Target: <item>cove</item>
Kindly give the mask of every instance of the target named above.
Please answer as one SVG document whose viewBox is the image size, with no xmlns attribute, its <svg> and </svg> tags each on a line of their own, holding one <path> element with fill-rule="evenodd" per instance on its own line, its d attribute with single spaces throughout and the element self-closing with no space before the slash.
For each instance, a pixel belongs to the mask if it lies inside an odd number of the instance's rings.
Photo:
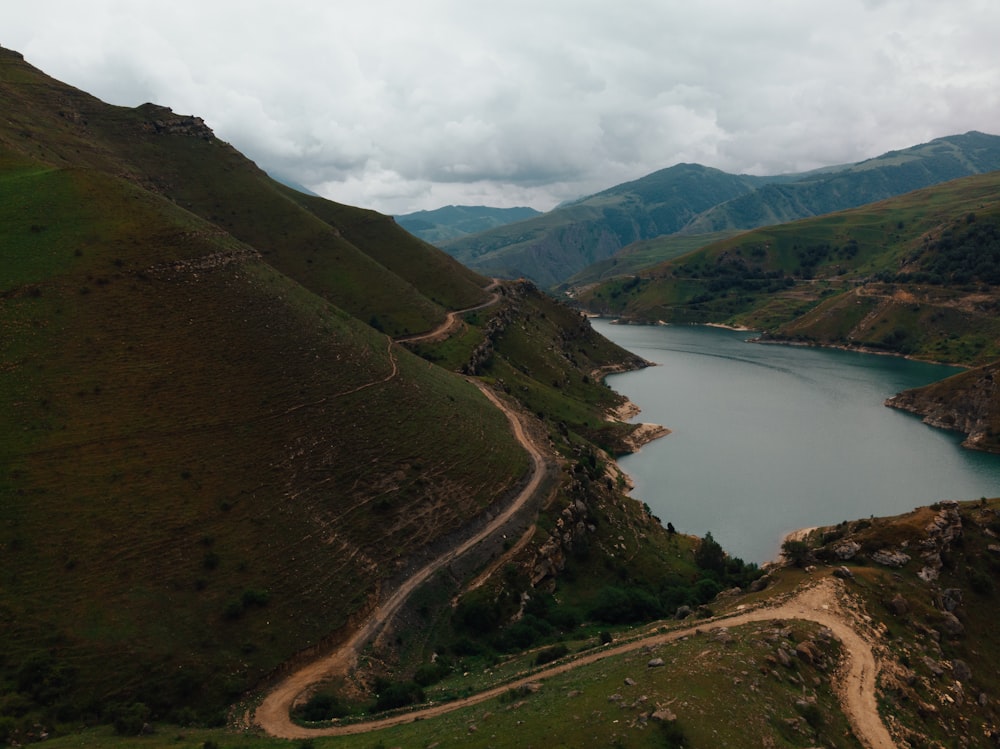
<svg viewBox="0 0 1000 749">
<path fill-rule="evenodd" d="M 671 521 L 678 531 L 703 536 L 708 531 L 730 554 L 758 564 L 776 558 L 783 537 L 792 530 L 873 516 L 895 515 L 944 499 L 968 500 L 1000 495 L 1000 456 L 961 449 L 962 436 L 927 426 L 916 417 L 884 406 L 883 400 L 899 391 L 933 382 L 960 371 L 956 368 L 857 352 L 747 342 L 753 334 L 703 326 L 657 326 L 615 325 L 606 320 L 592 320 L 593 327 L 609 339 L 659 366 L 606 378 L 609 385 L 643 409 L 637 420 L 662 424 L 673 432 L 618 461 L 634 482 L 633 497 L 646 503 L 664 525 Z"/>
</svg>

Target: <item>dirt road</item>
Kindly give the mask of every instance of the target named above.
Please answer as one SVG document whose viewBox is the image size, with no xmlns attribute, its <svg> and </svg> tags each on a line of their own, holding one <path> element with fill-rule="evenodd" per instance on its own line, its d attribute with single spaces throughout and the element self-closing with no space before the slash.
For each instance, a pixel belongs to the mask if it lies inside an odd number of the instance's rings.
<svg viewBox="0 0 1000 749">
<path fill-rule="evenodd" d="M 302 738 L 363 733 L 430 718 L 487 701 L 518 687 L 550 678 L 576 668 L 652 646 L 668 643 L 712 626 L 734 627 L 753 622 L 781 619 L 794 619 L 814 622 L 830 629 L 841 642 L 847 655 L 845 668 L 839 675 L 838 691 L 842 706 L 859 740 L 870 749 L 895 749 L 896 745 L 878 715 L 876 696 L 877 665 L 871 646 L 859 633 L 851 619 L 838 602 L 838 583 L 832 578 L 825 578 L 818 583 L 801 590 L 786 602 L 699 622 L 697 626 L 649 635 L 615 647 L 605 648 L 462 699 L 380 719 L 352 724 L 311 729 L 295 725 L 288 718 L 287 707 L 284 707 L 283 719 L 263 721 L 258 709 L 258 722 L 271 734 L 287 738 Z"/>
<path fill-rule="evenodd" d="M 334 652 L 313 662 L 294 672 L 277 684 L 266 696 L 255 712 L 254 722 L 271 735 L 286 738 L 300 738 L 338 733 L 327 729 L 305 729 L 291 722 L 290 712 L 296 698 L 312 685 L 332 676 L 346 674 L 355 666 L 361 649 L 395 616 L 412 592 L 437 572 L 486 538 L 497 532 L 538 492 L 546 473 L 546 454 L 532 439 L 522 424 L 517 414 L 484 385 L 472 380 L 495 406 L 506 415 L 516 438 L 527 449 L 532 461 L 531 475 L 528 482 L 513 501 L 479 532 L 461 544 L 426 565 L 409 578 L 385 601 L 378 606 L 358 630 Z"/>
<path fill-rule="evenodd" d="M 499 293 L 495 291 L 499 284 L 498 280 L 494 279 L 492 283 L 482 290 L 492 293 L 487 301 L 464 309 L 448 312 L 444 322 L 429 332 L 395 338 L 397 343 L 443 340 L 451 336 L 454 331 L 461 323 L 460 316 L 464 314 L 489 307 L 499 302 Z"/>
</svg>

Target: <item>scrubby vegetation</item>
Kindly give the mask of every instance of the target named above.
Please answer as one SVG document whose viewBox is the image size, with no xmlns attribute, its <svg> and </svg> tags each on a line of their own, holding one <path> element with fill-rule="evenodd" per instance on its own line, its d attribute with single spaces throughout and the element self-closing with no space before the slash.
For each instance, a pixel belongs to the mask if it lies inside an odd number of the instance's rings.
<svg viewBox="0 0 1000 749">
<path fill-rule="evenodd" d="M 579 302 L 593 311 L 638 319 L 739 325 L 758 330 L 768 339 L 879 350 L 962 364 L 981 364 L 1000 356 L 995 280 L 997 220 L 1000 215 L 1000 178 L 996 172 L 962 179 L 857 209 L 754 231 L 723 240 L 628 278 L 614 279 L 577 295 Z"/>
</svg>

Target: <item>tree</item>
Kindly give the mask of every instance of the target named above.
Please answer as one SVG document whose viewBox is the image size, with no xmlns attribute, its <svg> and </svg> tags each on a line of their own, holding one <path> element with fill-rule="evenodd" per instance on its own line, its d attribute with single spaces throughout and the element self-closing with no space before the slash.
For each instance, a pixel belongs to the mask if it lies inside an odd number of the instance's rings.
<svg viewBox="0 0 1000 749">
<path fill-rule="evenodd" d="M 701 541 L 695 553 L 695 562 L 700 569 L 722 573 L 725 568 L 725 553 L 720 544 L 714 540 L 711 532 L 707 532 L 705 536 Z"/>
<path fill-rule="evenodd" d="M 806 541 L 790 539 L 783 542 L 781 549 L 783 555 L 797 567 L 804 567 L 811 557 L 811 551 Z"/>
</svg>

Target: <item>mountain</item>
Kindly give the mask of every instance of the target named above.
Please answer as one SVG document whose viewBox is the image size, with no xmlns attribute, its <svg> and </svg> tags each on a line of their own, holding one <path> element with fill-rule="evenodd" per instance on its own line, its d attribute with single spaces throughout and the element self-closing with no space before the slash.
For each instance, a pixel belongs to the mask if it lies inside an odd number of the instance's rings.
<svg viewBox="0 0 1000 749">
<path fill-rule="evenodd" d="M 477 532 L 539 475 L 550 498 L 543 508 L 530 503 L 503 532 L 523 534 L 537 520 L 543 527 L 507 560 L 532 570 L 560 512 L 574 502 L 614 520 L 591 533 L 595 546 L 608 534 L 641 525 L 650 538 L 667 537 L 618 486 L 579 477 L 605 470 L 596 455 L 620 452 L 636 427 L 604 416 L 622 400 L 594 376 L 599 370 L 641 366 L 643 362 L 595 334 L 585 319 L 523 283 L 496 286 L 381 215 L 307 195 L 273 180 L 196 118 L 154 104 L 118 108 L 52 79 L 9 50 L 0 50 L 0 366 L 0 739 L 23 741 L 59 723 L 219 722 L 242 695 L 272 679 L 294 659 L 346 637 L 407 571 Z M 521 402 L 529 407 L 531 428 L 552 437 L 539 468 L 510 424 Z M 547 547 L 543 574 L 516 578 L 520 591 L 553 582 L 562 567 L 562 540 Z M 452 564 L 475 571 L 502 546 L 499 534 Z M 449 587 L 443 600 L 420 607 L 429 624 L 451 614 Z"/>
<path fill-rule="evenodd" d="M 608 257 L 632 242 L 678 231 L 693 217 L 714 205 L 750 191 L 760 184 L 759 178 L 733 175 L 698 165 L 680 164 L 558 208 L 544 215 L 443 244 L 444 249 L 465 264 L 486 274 L 508 278 L 524 276 L 543 286 L 552 286 L 592 263 Z"/>
<path fill-rule="evenodd" d="M 0 49 L 0 570 L 0 744 L 109 747 L 339 745 L 859 746 L 982 742 L 996 736 L 996 658 L 995 540 L 999 502 L 945 503 L 892 519 L 868 518 L 818 530 L 785 549 L 791 563 L 764 572 L 726 555 L 716 542 L 667 528 L 634 498 L 613 456 L 634 447 L 638 426 L 608 415 L 632 411 L 600 378 L 644 363 L 595 334 L 584 316 L 524 282 L 493 283 L 404 231 L 388 217 L 301 193 L 269 178 L 197 119 L 159 106 L 113 107 L 44 75 L 12 51 Z M 948 196 L 966 195 L 966 214 L 953 213 L 878 284 L 903 284 L 905 273 L 980 290 L 992 277 L 992 262 L 966 263 L 962 247 L 988 247 L 993 214 L 984 183 L 970 183 Z M 812 249 L 801 258 L 818 279 L 825 255 Z M 933 194 L 907 220 L 940 210 Z M 990 300 L 953 296 L 956 311 Z M 278 700 L 277 724 L 261 716 Z"/>
<path fill-rule="evenodd" d="M 496 208 L 484 206 L 456 206 L 452 205 L 441 208 L 394 216 L 397 223 L 412 234 L 432 244 L 438 244 L 514 222 L 529 219 L 542 214 L 530 207 Z"/>
<path fill-rule="evenodd" d="M 576 300 L 592 312 L 650 321 L 720 323 L 762 330 L 763 338 L 887 351 L 966 365 L 984 364 L 1000 356 L 1000 323 L 995 315 L 1000 277 L 996 272 L 1000 218 L 1000 171 L 964 178 L 851 210 L 750 231 L 720 241 L 627 278 L 618 278 L 579 292 Z"/>
<path fill-rule="evenodd" d="M 715 240 L 720 232 L 730 233 L 854 207 L 963 176 L 1000 169 L 1000 136 L 972 132 L 940 139 L 855 164 L 794 174 L 760 177 L 730 174 L 698 165 L 680 164 L 556 209 L 540 217 L 443 244 L 444 249 L 470 267 L 493 276 L 508 277 L 525 276 L 548 288 L 572 279 L 573 285 L 587 284 L 610 276 L 631 273 Z"/>
<path fill-rule="evenodd" d="M 1000 137 L 973 131 L 965 134 L 948 136 L 831 171 L 808 175 L 792 182 L 768 184 L 755 191 L 709 209 L 684 227 L 683 234 L 703 234 L 720 231 L 750 229 L 838 211 L 863 205 L 961 177 L 1000 169 Z"/>
</svg>

